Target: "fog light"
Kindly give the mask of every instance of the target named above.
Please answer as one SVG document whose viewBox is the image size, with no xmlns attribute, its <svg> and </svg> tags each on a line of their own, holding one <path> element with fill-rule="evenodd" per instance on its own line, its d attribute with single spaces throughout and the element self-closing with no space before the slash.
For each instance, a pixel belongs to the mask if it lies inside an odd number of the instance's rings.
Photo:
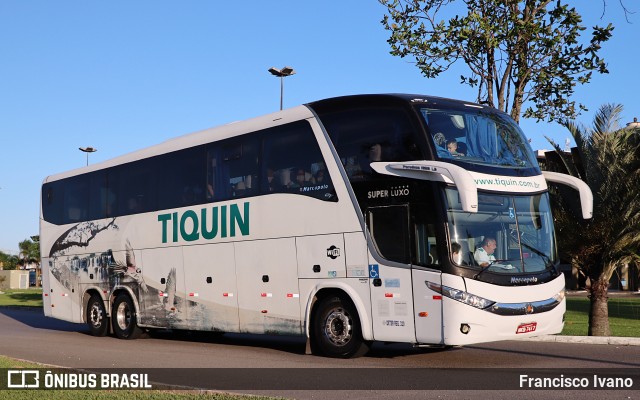
<svg viewBox="0 0 640 400">
<path fill-rule="evenodd" d="M 461 324 L 460 329 L 461 333 L 465 334 L 465 335 L 469 333 L 470 331 L 470 327 L 469 325 L 465 323 L 466 324 Z"/>
</svg>

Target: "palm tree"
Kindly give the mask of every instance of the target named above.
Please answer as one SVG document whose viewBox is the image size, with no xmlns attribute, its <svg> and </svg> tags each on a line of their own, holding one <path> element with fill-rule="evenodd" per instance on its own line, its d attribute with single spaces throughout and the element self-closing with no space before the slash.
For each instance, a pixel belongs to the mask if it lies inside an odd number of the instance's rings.
<svg viewBox="0 0 640 400">
<path fill-rule="evenodd" d="M 552 191 L 559 246 L 567 257 L 590 279 L 589 295 L 590 301 L 589 336 L 610 336 L 608 316 L 608 288 L 611 277 L 619 265 L 640 260 L 638 253 L 640 246 L 640 131 L 620 127 L 619 123 L 622 106 L 609 104 L 600 107 L 590 128 L 568 121 L 562 122 L 576 141 L 578 157 L 568 157 L 551 139 L 547 138 L 554 146 L 568 172 L 586 182 L 592 190 L 594 198 L 594 211 L 592 220 L 583 220 L 573 211 L 572 198 L 558 189 Z"/>
<path fill-rule="evenodd" d="M 29 239 L 25 239 L 24 241 L 19 242 L 20 257 L 23 261 L 25 265 L 31 263 L 35 263 L 39 262 L 40 256 L 39 241 L 34 241 Z M 31 238 L 38 238 L 36 235 Z"/>
<path fill-rule="evenodd" d="M 40 251 L 39 236 L 32 236 L 31 239 L 26 239 L 23 241 L 19 242 L 20 255 L 21 261 L 25 267 L 30 264 L 36 264 L 36 286 L 39 286 L 40 268 Z"/>
</svg>

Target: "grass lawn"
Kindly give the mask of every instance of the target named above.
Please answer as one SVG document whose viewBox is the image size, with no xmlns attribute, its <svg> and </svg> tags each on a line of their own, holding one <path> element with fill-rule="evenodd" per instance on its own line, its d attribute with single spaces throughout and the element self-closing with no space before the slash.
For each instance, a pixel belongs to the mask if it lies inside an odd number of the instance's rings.
<svg viewBox="0 0 640 400">
<path fill-rule="evenodd" d="M 95 399 L 95 400 L 126 399 L 128 398 L 142 400 L 170 399 L 185 400 L 189 399 L 220 400 L 273 400 L 276 398 L 270 397 L 250 396 L 232 395 L 232 394 L 182 390 L 178 391 L 160 390 L 59 390 L 55 389 L 31 390 L 8 389 L 0 391 L 0 398 L 4 399 L 21 400 L 29 400 L 37 398 L 60 400 Z M 38 364 L 21 361 L 9 358 L 4 356 L 0 356 L 0 369 L 11 368 L 27 369 L 32 368 L 46 368 L 45 366 Z"/>
<path fill-rule="evenodd" d="M 42 307 L 43 304 L 42 299 L 42 288 L 33 288 L 31 289 L 8 289 L 2 290 L 3 294 L 0 294 L 0 306 L 5 306 L 9 305 L 14 306 L 25 306 Z"/>
<path fill-rule="evenodd" d="M 623 337 L 636 337 L 640 336 L 640 296 L 626 296 L 622 297 L 609 297 L 608 303 L 609 315 L 609 322 L 612 336 Z M 573 336 L 586 336 L 588 333 L 588 317 L 590 305 L 590 300 L 585 297 L 567 297 L 567 311 L 565 315 L 565 326 L 561 334 Z"/>
</svg>

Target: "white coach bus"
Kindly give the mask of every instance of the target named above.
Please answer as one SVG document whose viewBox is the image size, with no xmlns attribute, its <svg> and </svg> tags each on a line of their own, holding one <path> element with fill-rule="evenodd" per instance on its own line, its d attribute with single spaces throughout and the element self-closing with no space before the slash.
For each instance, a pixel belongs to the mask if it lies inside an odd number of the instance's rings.
<svg viewBox="0 0 640 400">
<path fill-rule="evenodd" d="M 565 183 L 578 190 L 585 219 L 591 217 L 591 193 L 584 183 L 568 176 L 541 171 L 524 135 L 512 118 L 494 109 L 476 104 L 419 95 L 358 95 L 323 100 L 258 118 L 187 135 L 101 163 L 47 177 L 42 188 L 40 225 L 45 315 L 87 325 L 97 337 L 112 332 L 121 339 L 135 339 L 143 330 L 168 329 L 306 335 L 313 353 L 336 357 L 362 356 L 372 341 L 393 341 L 435 346 L 460 345 L 561 332 L 565 308 L 563 275 L 559 272 L 555 237 L 546 180 Z"/>
</svg>

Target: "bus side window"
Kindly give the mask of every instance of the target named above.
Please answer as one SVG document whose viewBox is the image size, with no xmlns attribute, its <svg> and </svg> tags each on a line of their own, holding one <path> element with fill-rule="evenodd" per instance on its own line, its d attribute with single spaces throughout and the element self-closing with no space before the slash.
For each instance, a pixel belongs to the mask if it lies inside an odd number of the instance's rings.
<svg viewBox="0 0 640 400">
<path fill-rule="evenodd" d="M 430 210 L 434 209 L 433 205 L 429 203 L 417 203 L 411 205 L 411 211 L 412 237 L 411 242 L 413 243 L 412 264 L 424 266 L 434 266 L 441 265 L 443 256 L 438 252 L 436 227 L 433 216 Z"/>
<path fill-rule="evenodd" d="M 221 191 L 221 195 L 215 197 L 219 199 L 239 198 L 249 196 L 255 194 L 255 184 L 258 174 L 258 138 L 256 134 L 249 134 L 236 139 L 231 139 L 222 145 L 222 162 L 217 164 L 216 173 L 217 181 L 213 184 Z M 214 162 L 211 158 L 209 162 Z"/>
<path fill-rule="evenodd" d="M 89 184 L 88 175 L 81 175 L 70 179 L 69 179 L 64 192 L 64 223 L 70 223 L 86 221 L 87 220 L 89 201 Z"/>
<path fill-rule="evenodd" d="M 327 201 L 337 201 L 337 197 L 319 147 L 309 123 L 305 121 L 300 121 L 264 131 L 263 142 L 262 174 L 263 178 L 260 188 L 262 194 L 267 194 L 277 192 L 293 193 L 308 196 Z"/>
<path fill-rule="evenodd" d="M 126 169 L 121 167 L 116 167 L 110 177 L 109 182 L 112 189 L 118 188 L 118 215 L 127 215 L 151 211 L 157 208 L 156 202 L 158 185 L 156 178 L 157 176 L 155 163 L 148 159 L 129 164 Z M 111 177 L 118 173 L 118 181 L 114 183 Z M 109 204 L 109 208 L 113 207 Z"/>
<path fill-rule="evenodd" d="M 404 205 L 399 206 L 394 206 L 372 207 L 367 210 L 367 223 L 370 234 L 373 239 L 377 249 L 381 256 L 388 260 L 408 264 L 410 261 L 410 254 L 408 216 L 408 207 Z"/>
<path fill-rule="evenodd" d="M 225 190 L 224 189 L 225 183 L 223 178 L 221 165 L 222 159 L 221 146 L 214 144 L 212 144 L 207 147 L 207 158 L 206 165 L 207 169 L 206 188 L 206 195 L 207 201 L 211 201 L 218 200 L 224 197 Z"/>
<path fill-rule="evenodd" d="M 437 244 L 435 228 L 434 224 L 420 224 L 414 224 L 415 245 L 415 249 L 412 262 L 413 264 L 425 266 L 430 265 L 439 265 L 441 262 L 439 253 L 437 248 Z"/>
<path fill-rule="evenodd" d="M 90 200 L 89 205 L 89 213 L 88 218 L 91 220 L 102 219 L 107 217 L 107 196 L 108 192 L 107 181 L 107 174 L 105 170 L 95 171 L 89 175 L 89 196 Z"/>
<path fill-rule="evenodd" d="M 416 143 L 421 139 L 417 137 L 418 132 L 411 123 L 411 117 L 403 110 L 398 108 L 375 107 L 352 110 L 333 112 L 320 117 L 339 155 L 348 177 L 352 181 L 377 179 L 370 166 L 371 162 L 386 161 L 401 161 L 418 160 L 424 158 Z"/>
<path fill-rule="evenodd" d="M 163 177 L 158 183 L 158 209 L 166 209 L 196 205 L 204 203 L 206 188 L 205 184 L 206 174 L 206 168 L 204 164 L 206 160 L 204 146 L 197 146 L 158 156 L 154 161 L 156 167 L 159 172 L 155 175 Z"/>
<path fill-rule="evenodd" d="M 55 181 L 44 185 L 42 192 L 42 199 L 43 217 L 48 222 L 56 224 L 62 224 L 64 219 L 63 216 L 63 186 L 60 181 Z"/>
</svg>

